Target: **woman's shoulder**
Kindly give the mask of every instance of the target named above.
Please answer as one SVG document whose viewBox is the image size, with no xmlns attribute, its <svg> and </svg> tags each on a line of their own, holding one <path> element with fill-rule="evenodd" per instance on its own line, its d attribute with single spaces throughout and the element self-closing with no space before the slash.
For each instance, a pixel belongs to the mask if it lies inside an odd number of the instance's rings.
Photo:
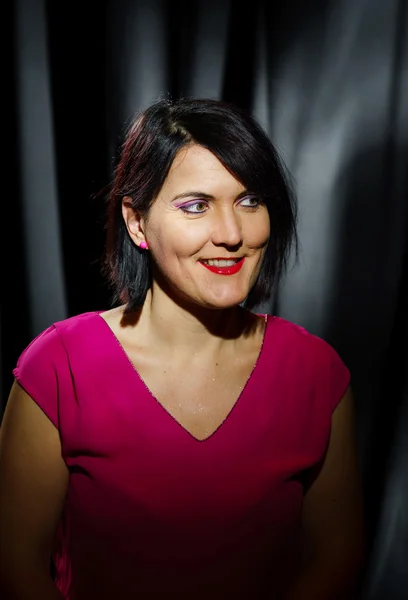
<svg viewBox="0 0 408 600">
<path fill-rule="evenodd" d="M 70 331 L 87 328 L 87 327 L 92 325 L 95 321 L 95 319 L 99 319 L 100 315 L 105 311 L 99 310 L 84 312 L 53 323 L 52 327 L 59 331 Z"/>
<path fill-rule="evenodd" d="M 268 315 L 258 315 L 265 317 L 269 330 L 275 341 L 278 340 L 283 343 L 295 343 L 299 345 L 313 344 L 316 337 L 307 330 L 304 326 L 276 315 L 266 314 Z"/>
<path fill-rule="evenodd" d="M 86 331 L 94 319 L 98 316 L 100 311 L 94 311 L 79 314 L 53 323 L 48 327 L 37 334 L 23 350 L 21 353 L 17 363 L 17 369 L 22 362 L 42 360 L 56 359 L 60 354 L 63 344 L 63 335 L 73 333 L 80 331 Z"/>
<path fill-rule="evenodd" d="M 310 331 L 304 326 L 279 316 L 273 315 L 267 315 L 267 320 L 269 324 L 270 335 L 273 340 L 292 350 L 321 358 L 332 358 L 337 352 L 331 344 L 323 338 Z"/>
<path fill-rule="evenodd" d="M 88 323 L 99 313 L 93 312 L 80 314 L 54 323 L 39 333 L 23 350 L 17 360 L 13 373 L 15 379 L 18 383 L 40 407 L 56 427 L 59 428 L 59 419 L 58 400 L 62 391 L 69 388 L 71 375 L 70 366 L 70 353 L 67 349 L 66 339 L 70 340 L 70 333 L 74 332 L 73 339 L 78 341 L 77 331 L 89 331 Z M 79 348 L 82 344 L 76 344 Z M 71 346 L 75 347 L 75 343 Z"/>
<path fill-rule="evenodd" d="M 333 399 L 332 404 L 334 408 L 350 382 L 351 377 L 349 368 L 340 353 L 338 348 L 334 346 L 322 337 L 312 333 L 305 327 L 281 317 L 269 316 L 268 321 L 270 325 L 269 333 L 270 347 L 275 349 L 275 354 L 291 368 L 295 365 L 299 377 L 302 373 L 306 376 L 310 374 L 318 376 L 319 381 L 327 380 L 332 391 Z M 282 373 L 285 366 L 282 362 Z"/>
</svg>

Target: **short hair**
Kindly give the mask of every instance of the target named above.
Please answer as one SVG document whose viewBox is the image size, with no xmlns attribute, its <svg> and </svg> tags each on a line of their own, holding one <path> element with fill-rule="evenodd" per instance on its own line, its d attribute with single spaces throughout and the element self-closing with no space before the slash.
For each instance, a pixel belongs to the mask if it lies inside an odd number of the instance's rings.
<svg viewBox="0 0 408 600">
<path fill-rule="evenodd" d="M 177 100 L 161 99 L 136 116 L 126 133 L 114 174 L 107 200 L 107 236 L 104 263 L 104 271 L 112 287 L 114 303 L 126 302 L 126 312 L 130 312 L 142 306 L 152 282 L 152 260 L 149 252 L 140 250 L 130 239 L 122 214 L 122 200 L 124 196 L 130 197 L 134 209 L 147 218 L 149 210 L 160 191 L 176 156 L 180 149 L 191 144 L 197 144 L 211 151 L 231 174 L 253 193 L 258 195 L 267 207 L 271 224 L 271 233 L 259 274 L 244 303 L 245 307 L 249 309 L 268 300 L 286 268 L 291 249 L 294 242 L 297 259 L 298 245 L 296 226 L 297 209 L 288 171 L 268 136 L 250 114 L 238 107 L 222 101 L 210 99 L 181 99 Z"/>
</svg>

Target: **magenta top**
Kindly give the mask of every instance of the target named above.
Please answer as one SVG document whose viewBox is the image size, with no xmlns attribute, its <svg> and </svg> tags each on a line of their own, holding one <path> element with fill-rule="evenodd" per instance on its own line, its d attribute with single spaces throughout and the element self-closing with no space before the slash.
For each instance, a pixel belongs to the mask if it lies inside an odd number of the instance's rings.
<svg viewBox="0 0 408 600">
<path fill-rule="evenodd" d="M 278 317 L 268 317 L 260 356 L 232 411 L 214 433 L 203 441 L 197 440 L 174 419 L 153 396 L 136 371 L 108 325 L 97 312 L 87 313 L 56 323 L 38 336 L 22 353 L 13 374 L 60 432 L 63 456 L 70 473 L 65 506 L 56 537 L 53 556 L 56 568 L 56 584 L 67 600 L 173 599 L 181 600 L 278 599 L 297 568 L 299 531 L 303 492 L 323 458 L 329 439 L 332 413 L 350 382 L 350 372 L 331 346 L 299 326 Z"/>
</svg>

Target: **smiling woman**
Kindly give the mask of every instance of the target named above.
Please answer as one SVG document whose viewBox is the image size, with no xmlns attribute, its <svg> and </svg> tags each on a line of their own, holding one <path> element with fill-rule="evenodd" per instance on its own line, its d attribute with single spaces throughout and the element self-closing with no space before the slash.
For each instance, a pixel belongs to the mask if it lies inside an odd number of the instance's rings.
<svg viewBox="0 0 408 600">
<path fill-rule="evenodd" d="M 144 241 L 150 249 L 153 282 L 159 278 L 167 280 L 166 294 L 194 303 L 195 307 L 228 308 L 244 302 L 258 277 L 268 245 L 270 233 L 270 219 L 265 203 L 250 192 L 228 171 L 214 154 L 204 147 L 190 142 L 177 153 L 165 180 L 146 216 L 142 212 L 135 210 L 132 200 L 126 195 L 122 203 L 122 212 L 130 239 L 136 247 Z M 159 294 L 158 288 L 153 284 L 150 294 Z M 202 191 L 188 192 L 195 186 Z"/>
<path fill-rule="evenodd" d="M 122 219 L 123 203 L 143 223 L 155 219 L 154 232 L 158 222 L 168 222 L 171 213 L 173 231 L 182 236 L 208 235 L 206 231 L 212 230 L 215 247 L 223 252 L 214 252 L 214 245 L 206 258 L 222 258 L 241 251 L 241 227 L 256 229 L 261 225 L 263 241 L 246 272 L 253 271 L 247 286 L 243 286 L 241 292 L 248 308 L 265 301 L 271 294 L 285 268 L 293 244 L 297 250 L 296 219 L 296 206 L 284 168 L 271 142 L 256 122 L 242 110 L 222 102 L 207 100 L 184 100 L 172 104 L 166 101 L 158 102 L 137 117 L 129 130 L 117 168 L 108 203 L 109 214 L 107 254 L 107 272 L 112 282 L 117 301 L 126 302 L 128 312 L 143 305 L 150 282 L 150 276 L 157 252 L 140 253 L 135 246 L 136 238 L 128 235 L 130 222 Z M 274 224 L 272 237 L 265 233 L 272 218 Z M 139 231 L 139 240 L 146 233 L 149 244 L 152 232 Z M 256 254 L 259 259 L 259 268 L 255 270 Z M 199 223 L 191 223 L 192 219 L 200 219 Z M 130 234 L 136 231 L 135 222 Z M 252 242 L 245 240 L 247 247 Z M 189 221 L 180 219 L 184 215 Z"/>
<path fill-rule="evenodd" d="M 249 310 L 267 298 L 283 272 L 293 242 L 296 250 L 295 206 L 284 171 L 271 142 L 253 119 L 234 106 L 211 100 L 159 101 L 136 118 L 127 133 L 108 199 L 106 270 L 114 292 L 114 308 L 77 315 L 49 327 L 24 350 L 14 371 L 15 378 L 2 425 L 0 441 L 0 501 L 1 581 L 6 597 L 22 599 L 123 600 L 130 598 L 193 600 L 325 600 L 350 598 L 363 556 L 363 525 L 361 491 L 354 438 L 350 373 L 333 348 L 298 325 L 273 315 L 257 315 Z M 47 570 L 52 553 L 56 577 L 52 582 Z"/>
</svg>

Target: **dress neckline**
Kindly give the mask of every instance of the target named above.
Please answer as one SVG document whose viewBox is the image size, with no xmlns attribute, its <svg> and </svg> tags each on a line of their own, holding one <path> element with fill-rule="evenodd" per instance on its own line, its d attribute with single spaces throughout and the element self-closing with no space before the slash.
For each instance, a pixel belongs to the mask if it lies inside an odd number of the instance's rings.
<svg viewBox="0 0 408 600">
<path fill-rule="evenodd" d="M 125 361 L 126 368 L 130 367 L 140 383 L 142 384 L 150 398 L 155 401 L 166 417 L 171 419 L 179 429 L 196 443 L 204 444 L 218 437 L 231 420 L 233 416 L 237 413 L 242 405 L 248 387 L 255 377 L 264 354 L 264 349 L 270 322 L 273 318 L 266 314 L 256 315 L 264 319 L 265 325 L 258 354 L 250 373 L 231 408 L 225 417 L 209 435 L 204 438 L 198 438 L 191 433 L 185 426 L 172 415 L 154 394 L 138 371 L 122 344 L 108 323 L 102 316 L 103 311 L 97 311 L 94 314 L 108 335 L 110 340 L 113 341 L 116 348 L 122 355 Z"/>
</svg>

